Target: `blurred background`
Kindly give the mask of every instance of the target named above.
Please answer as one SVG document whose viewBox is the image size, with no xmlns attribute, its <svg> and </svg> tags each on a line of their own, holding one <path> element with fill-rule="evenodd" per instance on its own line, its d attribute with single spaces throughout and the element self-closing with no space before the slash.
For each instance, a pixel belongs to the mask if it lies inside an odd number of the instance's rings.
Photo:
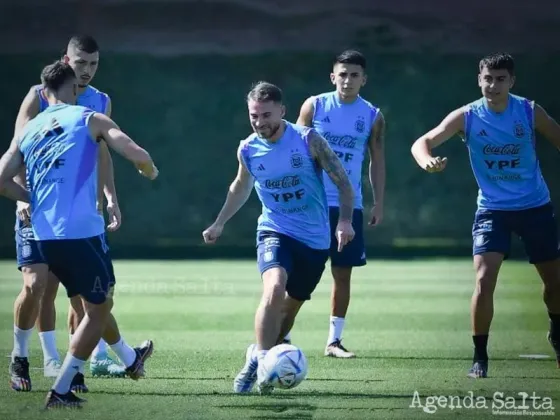
<svg viewBox="0 0 560 420">
<path fill-rule="evenodd" d="M 367 56 L 369 81 L 361 95 L 381 108 L 387 120 L 386 152 L 387 170 L 385 217 L 382 226 L 367 229 L 368 257 L 469 256 L 477 188 L 470 170 L 467 152 L 459 137 L 441 147 L 439 154 L 449 157 L 448 169 L 440 175 L 427 175 L 416 166 L 409 151 L 412 142 L 442 119 L 449 111 L 478 98 L 477 74 L 480 57 L 499 50 L 512 53 L 516 60 L 518 80 L 513 92 L 535 100 L 560 121 L 559 87 L 560 61 L 560 7 L 557 1 L 475 0 L 464 3 L 441 0 L 354 0 L 348 3 L 331 0 L 102 0 L 58 1 L 0 0 L 0 60 L 4 74 L 0 89 L 0 135 L 4 150 L 9 144 L 19 106 L 30 86 L 39 82 L 41 68 L 59 57 L 72 33 L 89 33 L 98 40 L 101 51 L 100 66 L 92 85 L 112 96 L 114 121 L 150 152 L 160 169 L 160 178 L 152 184 L 140 178 L 129 163 L 114 155 L 117 190 L 124 221 L 120 230 L 110 236 L 114 255 L 123 258 L 167 258 L 254 257 L 255 225 L 261 209 L 255 194 L 228 225 L 219 244 L 210 248 L 203 246 L 201 233 L 218 214 L 237 166 L 235 154 L 238 143 L 251 132 L 244 99 L 253 82 L 263 79 L 279 85 L 285 92 L 288 120 L 296 121 L 300 105 L 308 96 L 333 89 L 329 79 L 333 56 L 347 48 L 359 49 Z M 558 152 L 539 138 L 538 147 L 542 168 L 556 203 L 560 202 L 560 177 L 558 173 Z M 3 198 L 0 203 L 0 257 L 14 259 L 13 226 L 15 204 Z M 364 191 L 368 211 L 372 201 L 369 188 Z M 523 256 L 517 241 L 514 256 Z"/>
</svg>

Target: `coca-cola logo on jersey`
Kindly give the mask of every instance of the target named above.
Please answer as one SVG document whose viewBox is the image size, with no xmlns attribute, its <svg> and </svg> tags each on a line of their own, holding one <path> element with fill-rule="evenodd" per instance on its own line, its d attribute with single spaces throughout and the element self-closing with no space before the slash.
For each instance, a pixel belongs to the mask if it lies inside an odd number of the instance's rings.
<svg viewBox="0 0 560 420">
<path fill-rule="evenodd" d="M 329 142 L 330 145 L 347 148 L 356 148 L 357 139 L 352 136 L 346 135 L 338 136 L 340 135 L 335 135 L 327 131 L 324 135 L 325 139 Z"/>
<path fill-rule="evenodd" d="M 296 186 L 301 183 L 299 176 L 286 176 L 282 178 L 274 180 L 265 180 L 265 187 L 269 189 L 282 188 L 288 188 Z"/>
<path fill-rule="evenodd" d="M 484 155 L 517 155 L 520 153 L 521 145 L 519 144 L 507 144 L 502 146 L 488 145 L 484 146 L 483 151 Z"/>
</svg>

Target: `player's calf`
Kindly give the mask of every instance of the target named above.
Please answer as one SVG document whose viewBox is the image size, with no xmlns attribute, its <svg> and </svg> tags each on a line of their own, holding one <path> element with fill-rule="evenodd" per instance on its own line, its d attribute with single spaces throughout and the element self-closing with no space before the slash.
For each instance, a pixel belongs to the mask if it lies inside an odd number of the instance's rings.
<svg viewBox="0 0 560 420">
<path fill-rule="evenodd" d="M 282 314 L 286 291 L 287 274 L 285 269 L 281 267 L 273 267 L 262 273 L 263 285 L 263 292 L 261 300 L 255 316 L 255 325 L 257 342 L 260 351 L 265 351 L 273 347 L 279 339 L 282 320 Z"/>
</svg>

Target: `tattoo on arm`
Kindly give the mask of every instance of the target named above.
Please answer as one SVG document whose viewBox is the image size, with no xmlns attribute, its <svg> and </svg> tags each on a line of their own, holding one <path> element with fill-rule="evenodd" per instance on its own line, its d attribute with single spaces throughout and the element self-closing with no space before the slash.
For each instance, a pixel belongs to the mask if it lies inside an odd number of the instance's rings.
<svg viewBox="0 0 560 420">
<path fill-rule="evenodd" d="M 385 132 L 385 119 L 382 113 L 379 112 L 376 123 L 374 126 L 373 136 L 372 141 L 373 139 L 373 147 L 377 148 L 381 148 L 384 146 Z"/>
<path fill-rule="evenodd" d="M 351 221 L 353 212 L 354 202 L 354 192 L 346 172 L 340 160 L 333 151 L 326 140 L 314 131 L 311 131 L 308 138 L 308 143 L 312 154 L 322 169 L 326 172 L 329 177 L 338 188 L 339 192 L 339 220 Z"/>
<path fill-rule="evenodd" d="M 369 169 L 369 177 L 374 200 L 374 204 L 382 203 L 384 199 L 385 181 L 385 158 L 384 154 L 385 132 L 385 120 L 383 115 L 380 111 L 374 124 L 368 147 L 369 147 L 370 160 Z"/>
</svg>

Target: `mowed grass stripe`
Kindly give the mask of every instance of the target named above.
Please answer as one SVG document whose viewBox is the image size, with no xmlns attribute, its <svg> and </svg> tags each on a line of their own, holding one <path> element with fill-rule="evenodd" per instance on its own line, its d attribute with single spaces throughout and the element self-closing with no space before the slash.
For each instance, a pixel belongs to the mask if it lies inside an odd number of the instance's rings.
<svg viewBox="0 0 560 420">
<path fill-rule="evenodd" d="M 512 392 L 524 390 L 552 396 L 560 407 L 559 375 L 552 360 L 519 360 L 521 353 L 553 354 L 544 337 L 548 324 L 542 301 L 539 281 L 532 267 L 524 263 L 506 262 L 498 287 L 495 306 L 496 314 L 490 343 L 491 377 L 484 381 L 473 381 L 465 377 L 472 354 L 469 311 L 473 282 L 472 262 L 466 259 L 446 261 L 373 262 L 355 272 L 352 302 L 344 335 L 345 343 L 361 357 L 354 360 L 341 361 L 322 357 L 327 334 L 330 288 L 332 283 L 328 268 L 312 300 L 304 306 L 293 333 L 294 342 L 305 351 L 310 363 L 309 379 L 294 390 L 277 392 L 271 397 L 231 395 L 232 379 L 242 365 L 246 346 L 254 340 L 253 325 L 254 312 L 259 300 L 260 285 L 254 261 L 116 262 L 115 266 L 119 277 L 115 308 L 124 338 L 133 345 L 152 337 L 156 343 L 156 351 L 147 365 L 148 378 L 139 382 L 86 378 L 92 390 L 87 407 L 80 414 L 81 419 L 113 418 L 141 420 L 159 418 L 175 419 L 290 418 L 336 419 L 389 418 L 401 419 L 426 417 L 426 413 L 409 407 L 414 390 L 424 395 L 465 395 L 470 391 L 490 398 L 495 391 Z M 20 396 L 0 386 L 0 418 L 36 418 L 45 393 L 53 382 L 41 376 L 42 357 L 38 339 L 35 333 L 32 338 L 32 373 L 36 392 Z M 11 350 L 13 300 L 21 287 L 20 275 L 10 262 L 0 266 L 0 349 L 4 356 Z M 67 299 L 61 287 L 57 301 L 59 311 L 57 321 L 59 348 L 63 355 L 68 341 L 66 326 Z M 440 409 L 432 418 L 496 418 L 488 411 L 453 411 Z M 60 418 L 60 413 L 41 413 L 41 419 Z M 0 368 L 6 372 L 8 358 L 0 359 Z M 160 293 L 153 289 L 157 281 Z"/>
</svg>

